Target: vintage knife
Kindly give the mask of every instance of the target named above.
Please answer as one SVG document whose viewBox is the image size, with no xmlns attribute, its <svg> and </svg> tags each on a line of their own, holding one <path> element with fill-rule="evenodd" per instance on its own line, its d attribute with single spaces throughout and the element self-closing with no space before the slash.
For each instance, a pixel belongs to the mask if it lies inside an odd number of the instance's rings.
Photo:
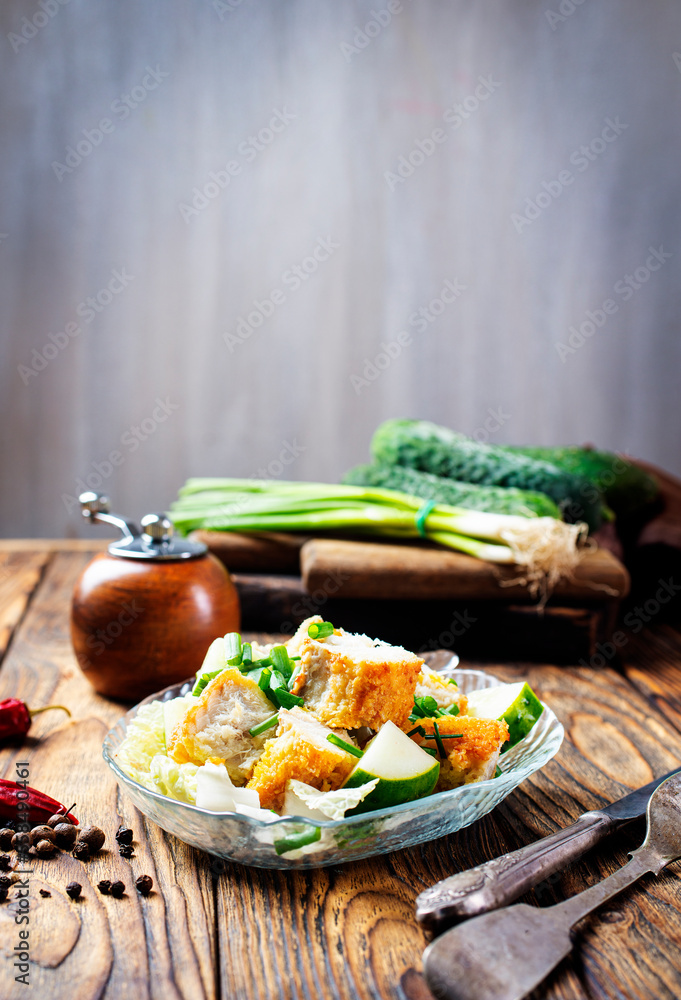
<svg viewBox="0 0 681 1000">
<path fill-rule="evenodd" d="M 505 906 L 578 858 L 606 836 L 629 821 L 644 816 L 651 793 L 667 778 L 680 771 L 681 767 L 673 770 L 606 807 L 584 813 L 570 826 L 524 847 L 442 880 L 420 894 L 416 901 L 416 918 L 423 928 L 434 936 L 465 919 Z"/>
</svg>

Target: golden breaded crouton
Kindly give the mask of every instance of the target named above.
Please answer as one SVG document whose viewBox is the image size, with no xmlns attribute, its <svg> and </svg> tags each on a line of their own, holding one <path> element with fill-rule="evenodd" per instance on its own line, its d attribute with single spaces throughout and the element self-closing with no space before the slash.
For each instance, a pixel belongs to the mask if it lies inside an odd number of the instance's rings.
<svg viewBox="0 0 681 1000">
<path fill-rule="evenodd" d="M 425 730 L 427 737 L 435 733 L 434 724 L 437 723 L 440 735 L 462 734 L 458 739 L 451 738 L 443 740 L 447 759 L 441 761 L 440 775 L 435 791 L 440 791 L 493 777 L 502 745 L 508 738 L 508 727 L 506 722 L 465 716 L 431 719 L 420 719 L 417 724 Z M 411 738 L 422 746 L 436 748 L 436 741 L 415 733 Z"/>
<path fill-rule="evenodd" d="M 325 639 L 315 640 L 306 635 L 300 637 L 296 647 L 301 658 L 291 691 L 305 698 L 305 705 L 322 722 L 330 726 L 351 729 L 365 727 L 377 730 L 388 720 L 405 729 L 412 708 L 415 686 L 423 664 L 423 660 L 407 650 L 338 629 Z"/>
<path fill-rule="evenodd" d="M 415 691 L 415 697 L 422 697 L 429 696 L 434 698 L 439 709 L 447 709 L 456 704 L 461 715 L 466 713 L 468 702 L 466 695 L 439 673 L 424 665 L 418 678 Z"/>
<path fill-rule="evenodd" d="M 291 779 L 300 780 L 320 790 L 333 790 L 339 787 L 355 765 L 357 758 L 326 740 L 331 730 L 324 726 L 310 713 L 296 706 L 291 711 L 280 709 L 276 738 L 269 741 L 256 765 L 247 787 L 258 791 L 262 808 L 268 808 L 280 811 L 283 805 L 287 782 Z M 349 741 L 347 734 L 343 733 L 343 738 Z"/>
<path fill-rule="evenodd" d="M 191 762 L 201 765 L 208 761 L 225 764 L 230 777 L 236 783 L 243 784 L 247 779 L 267 740 L 273 736 L 273 731 L 267 731 L 259 736 L 252 737 L 248 730 L 273 715 L 276 709 L 255 682 L 245 677 L 235 667 L 223 671 L 210 682 L 173 732 L 168 745 L 168 755 L 179 763 Z"/>
</svg>

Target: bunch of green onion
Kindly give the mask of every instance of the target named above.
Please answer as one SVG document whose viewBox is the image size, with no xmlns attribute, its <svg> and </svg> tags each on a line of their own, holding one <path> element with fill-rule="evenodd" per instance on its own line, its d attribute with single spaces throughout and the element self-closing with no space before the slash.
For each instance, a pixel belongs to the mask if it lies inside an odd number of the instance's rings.
<svg viewBox="0 0 681 1000">
<path fill-rule="evenodd" d="M 533 593 L 552 587 L 561 576 L 569 576 L 581 557 L 580 546 L 586 535 L 586 525 L 569 525 L 550 517 L 528 517 L 471 510 L 428 502 L 414 496 L 383 488 L 318 483 L 247 479 L 192 478 L 188 480 L 170 509 L 175 525 L 183 533 L 198 529 L 253 533 L 275 531 L 316 533 L 327 532 L 409 539 L 422 538 L 497 564 L 521 565 L 525 572 L 523 579 Z"/>
</svg>

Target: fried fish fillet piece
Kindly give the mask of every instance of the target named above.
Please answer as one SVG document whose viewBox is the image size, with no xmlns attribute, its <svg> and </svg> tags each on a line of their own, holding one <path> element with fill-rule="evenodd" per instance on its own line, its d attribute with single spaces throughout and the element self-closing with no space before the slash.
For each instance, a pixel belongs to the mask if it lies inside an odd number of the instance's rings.
<svg viewBox="0 0 681 1000">
<path fill-rule="evenodd" d="M 291 779 L 300 780 L 320 790 L 333 790 L 339 787 L 355 765 L 356 757 L 326 740 L 332 731 L 317 720 L 311 713 L 299 707 L 289 710 L 281 709 L 276 737 L 268 742 L 257 763 L 247 787 L 258 791 L 262 808 L 280 811 L 283 806 L 287 782 Z M 348 742 L 352 742 L 347 733 L 341 731 L 336 734 Z"/>
<path fill-rule="evenodd" d="M 339 629 L 324 639 L 312 639 L 307 634 L 307 626 L 322 619 L 317 616 L 303 623 L 289 644 L 289 655 L 299 655 L 301 659 L 295 673 L 292 692 L 304 698 L 306 707 L 325 725 L 350 729 L 366 727 L 377 731 L 388 719 L 404 729 L 412 708 L 416 683 L 424 661 L 405 649 L 374 640 L 365 635 L 352 634 Z"/>
<path fill-rule="evenodd" d="M 245 677 L 235 667 L 223 671 L 212 680 L 172 733 L 168 746 L 168 755 L 179 763 L 191 762 L 200 765 L 207 762 L 224 763 L 231 779 L 238 784 L 243 784 L 248 778 L 268 739 L 272 737 L 273 731 L 269 730 L 259 736 L 250 735 L 249 730 L 273 715 L 276 709 L 255 682 Z"/>
<path fill-rule="evenodd" d="M 508 738 L 508 727 L 505 721 L 476 718 L 466 715 L 457 717 L 444 717 L 433 719 L 419 719 L 418 723 L 426 733 L 425 737 L 415 732 L 411 738 L 424 747 L 436 748 L 437 744 L 433 736 L 436 722 L 441 736 L 460 736 L 442 740 L 448 757 L 441 761 L 440 774 L 435 791 L 441 791 L 493 777 L 499 757 L 501 747 Z"/>
<path fill-rule="evenodd" d="M 418 677 L 415 692 L 415 697 L 429 696 L 434 698 L 439 709 L 448 709 L 455 704 L 459 707 L 459 714 L 464 715 L 467 709 L 468 701 L 466 695 L 439 673 L 424 664 L 421 673 Z"/>
</svg>

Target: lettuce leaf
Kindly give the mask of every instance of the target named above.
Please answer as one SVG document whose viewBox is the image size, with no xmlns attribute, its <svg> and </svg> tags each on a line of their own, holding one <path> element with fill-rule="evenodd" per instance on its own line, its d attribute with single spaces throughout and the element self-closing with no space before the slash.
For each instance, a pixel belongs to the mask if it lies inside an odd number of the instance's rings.
<svg viewBox="0 0 681 1000">
<path fill-rule="evenodd" d="M 322 792 L 303 782 L 291 778 L 287 785 L 287 792 L 291 792 L 298 799 L 302 801 L 309 811 L 304 814 L 309 818 L 317 818 L 316 813 L 321 814 L 318 818 L 336 820 L 343 819 L 347 810 L 356 806 L 375 788 L 380 779 L 376 778 L 369 782 L 355 788 L 342 788 L 332 791 Z M 287 796 L 287 809 L 296 801 Z"/>
<path fill-rule="evenodd" d="M 151 759 L 159 753 L 165 753 L 165 729 L 163 703 L 155 700 L 139 709 L 135 717 L 128 723 L 126 735 L 115 756 L 120 768 L 133 779 L 145 784 L 144 778 L 148 777 Z"/>
<path fill-rule="evenodd" d="M 169 797 L 192 804 L 196 803 L 197 781 L 197 773 L 200 769 L 198 765 L 191 763 L 178 764 L 162 752 L 153 757 L 150 763 L 149 773 L 146 777 L 147 781 L 141 781 L 145 786 L 158 791 Z"/>
</svg>

